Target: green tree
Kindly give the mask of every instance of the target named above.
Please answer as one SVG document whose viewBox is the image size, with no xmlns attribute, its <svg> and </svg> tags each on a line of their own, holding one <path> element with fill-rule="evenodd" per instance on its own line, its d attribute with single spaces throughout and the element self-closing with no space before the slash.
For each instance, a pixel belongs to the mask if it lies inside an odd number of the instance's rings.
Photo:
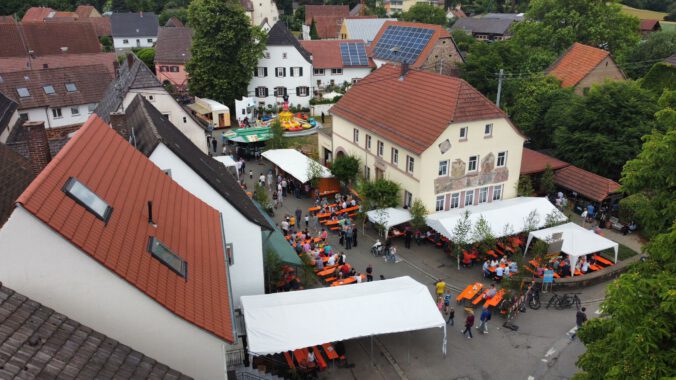
<svg viewBox="0 0 676 380">
<path fill-rule="evenodd" d="M 348 185 L 349 185 L 355 181 L 358 175 L 361 162 L 359 158 L 353 155 L 342 155 L 335 158 L 332 163 L 331 170 L 334 176 L 340 181 Z"/>
<path fill-rule="evenodd" d="M 530 48 L 539 47 L 554 52 L 559 53 L 568 48 L 575 42 L 603 48 L 615 53 L 627 47 L 635 45 L 639 40 L 638 28 L 639 22 L 637 18 L 622 13 L 621 7 L 616 0 L 606 1 L 574 0 L 561 1 L 557 0 L 531 0 L 526 15 L 526 21 L 518 23 L 513 26 L 513 40 L 517 43 Z"/>
<path fill-rule="evenodd" d="M 658 62 L 650 69 L 640 81 L 641 87 L 651 90 L 656 94 L 661 95 L 665 89 L 676 89 L 676 66 L 661 62 Z"/>
<path fill-rule="evenodd" d="M 540 179 L 540 193 L 549 195 L 553 193 L 555 189 L 554 176 L 554 172 L 551 166 L 547 163 L 545 170 L 542 175 Z"/>
<path fill-rule="evenodd" d="M 610 379 L 663 379 L 676 377 L 676 368 L 673 363 L 676 356 L 676 299 L 674 291 L 676 287 L 676 263 L 674 252 L 676 245 L 676 225 L 670 224 L 670 230 L 658 235 L 646 246 L 645 251 L 650 256 L 646 261 L 635 264 L 631 269 L 609 285 L 606 297 L 601 308 L 606 317 L 591 319 L 579 330 L 578 335 L 585 344 L 587 351 L 579 358 L 577 365 L 584 371 L 575 375 L 575 380 Z"/>
<path fill-rule="evenodd" d="M 374 181 L 364 181 L 362 184 L 359 192 L 366 207 L 364 211 L 398 206 L 399 202 L 400 185 L 398 183 L 384 179 L 377 179 Z"/>
<path fill-rule="evenodd" d="M 637 155 L 641 148 L 641 138 L 650 132 L 654 125 L 654 114 L 658 109 L 652 92 L 641 88 L 636 82 L 628 81 L 624 82 L 609 82 L 600 86 L 594 86 L 588 95 L 573 103 L 567 118 L 559 121 L 555 131 L 553 140 L 555 144 L 557 157 L 588 170 L 612 179 L 618 179 L 625 163 Z"/>
<path fill-rule="evenodd" d="M 235 100 L 247 95 L 247 87 L 253 75 L 254 70 L 265 49 L 266 35 L 260 28 L 250 26 L 250 20 L 237 0 L 193 0 L 189 7 L 189 22 L 193 30 L 192 59 L 185 65 L 190 77 L 190 90 L 192 94 L 213 99 L 227 105 L 233 109 Z"/>
<path fill-rule="evenodd" d="M 155 49 L 153 48 L 143 48 L 135 51 L 135 53 L 140 60 L 153 72 L 155 72 L 155 66 L 154 62 L 155 54 Z"/>
<path fill-rule="evenodd" d="M 490 225 L 482 214 L 475 224 L 472 233 L 472 240 L 481 244 L 485 250 L 494 249 L 496 242 L 496 238 L 491 229 Z"/>
<path fill-rule="evenodd" d="M 444 9 L 437 6 L 426 3 L 416 3 L 407 11 L 402 13 L 401 19 L 404 21 L 424 23 L 427 24 L 444 25 L 449 24 Z"/>
<path fill-rule="evenodd" d="M 670 4 L 674 5 L 673 4 L 672 0 L 622 0 L 621 2 L 624 4 L 634 8 L 651 10 L 653 11 L 664 12 L 668 11 Z"/>
<path fill-rule="evenodd" d="M 312 22 L 310 28 L 310 39 L 315 40 L 319 40 L 320 38 L 320 37 L 317 30 L 316 23 L 314 19 L 312 19 Z"/>
<path fill-rule="evenodd" d="M 163 27 L 171 17 L 175 17 L 185 24 L 188 22 L 188 10 L 185 8 L 170 8 L 162 10 L 159 16 L 159 24 Z"/>
<path fill-rule="evenodd" d="M 520 175 L 517 185 L 517 196 L 521 197 L 525 197 L 532 196 L 534 192 L 531 177 L 528 175 Z"/>
<path fill-rule="evenodd" d="M 451 235 L 451 240 L 453 243 L 453 247 L 456 255 L 458 270 L 460 270 L 460 259 L 462 252 L 469 244 L 471 238 L 472 228 L 472 223 L 470 219 L 470 212 L 466 209 L 463 217 L 458 219 L 452 230 Z"/>
<path fill-rule="evenodd" d="M 276 283 L 280 280 L 281 276 L 281 271 L 282 261 L 278 254 L 272 249 L 267 249 L 265 252 L 264 261 L 265 281 L 266 289 L 266 293 L 272 293 L 276 288 Z"/>
<path fill-rule="evenodd" d="M 289 145 L 288 141 L 286 137 L 283 136 L 285 131 L 278 119 L 274 119 L 270 125 L 271 133 L 271 138 L 267 141 L 266 146 L 270 149 L 286 149 Z"/>
<path fill-rule="evenodd" d="M 316 189 L 320 179 L 321 179 L 324 172 L 324 167 L 320 164 L 314 160 L 310 160 L 307 170 L 307 175 L 309 179 L 310 186 Z"/>
<path fill-rule="evenodd" d="M 468 52 L 471 46 L 479 42 L 470 34 L 460 30 L 456 30 L 452 32 L 452 36 L 459 50 L 463 52 Z"/>
<path fill-rule="evenodd" d="M 618 63 L 625 74 L 634 79 L 642 77 L 651 67 L 655 62 L 671 56 L 676 50 L 676 31 L 662 31 L 649 34 L 645 40 L 630 46 L 618 55 Z"/>
<path fill-rule="evenodd" d="M 674 169 L 676 165 L 676 125 L 672 124 L 667 132 L 654 131 L 644 138 L 642 150 L 635 159 L 631 160 L 624 166 L 623 174 L 620 181 L 623 191 L 630 195 L 621 200 L 620 206 L 630 210 L 645 236 L 650 237 L 664 231 L 672 224 L 676 217 L 676 177 Z"/>
<path fill-rule="evenodd" d="M 409 209 L 412 218 L 410 222 L 411 227 L 415 230 L 420 230 L 426 226 L 426 217 L 428 212 L 424 204 L 420 199 L 416 198 Z"/>
</svg>

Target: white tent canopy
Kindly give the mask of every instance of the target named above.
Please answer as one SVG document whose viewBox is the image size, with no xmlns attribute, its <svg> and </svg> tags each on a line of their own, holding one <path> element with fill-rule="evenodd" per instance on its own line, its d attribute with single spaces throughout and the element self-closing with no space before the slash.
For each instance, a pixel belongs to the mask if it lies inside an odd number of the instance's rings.
<svg viewBox="0 0 676 380">
<path fill-rule="evenodd" d="M 407 276 L 406 276 L 387 280 L 341 286 L 253 296 L 242 296 L 241 300 L 245 321 L 250 353 L 258 355 L 278 353 L 336 341 L 381 334 L 394 333 L 438 327 L 444 329 L 442 350 L 445 355 L 446 343 L 446 325 L 427 287 Z M 314 325 L 308 325 L 307 321 L 313 321 Z"/>
<path fill-rule="evenodd" d="M 453 230 L 459 220 L 464 218 L 465 210 L 470 212 L 469 219 L 473 227 L 482 215 L 487 222 L 493 235 L 497 238 L 518 233 L 530 229 L 536 229 L 544 226 L 548 215 L 552 216 L 558 221 L 566 221 L 567 219 L 547 198 L 527 197 L 520 197 L 506 200 L 500 200 L 478 205 L 438 212 L 427 217 L 427 225 L 451 240 L 453 239 Z M 470 234 L 468 243 L 475 241 Z"/>
<path fill-rule="evenodd" d="M 294 149 L 275 149 L 263 152 L 262 156 L 284 171 L 292 176 L 302 183 L 306 183 L 310 180 L 309 175 L 311 162 L 315 162 L 321 169 L 321 173 L 320 177 L 325 178 L 329 178 L 333 176 L 327 168 Z"/>
<path fill-rule="evenodd" d="M 574 270 L 578 257 L 612 248 L 613 248 L 615 253 L 614 262 L 617 262 L 619 244 L 582 227 L 574 223 L 570 222 L 565 224 L 537 231 L 530 232 L 528 238 L 525 251 L 527 250 L 533 238 L 545 241 L 551 241 L 554 234 L 561 233 L 562 245 L 561 252 L 568 254 L 570 257 L 571 275 L 574 275 Z"/>
<path fill-rule="evenodd" d="M 218 156 L 212 157 L 216 160 L 222 163 L 226 168 L 230 168 L 231 167 L 235 168 L 236 174 L 237 179 L 239 179 L 239 167 L 241 164 L 237 165 L 239 164 L 232 158 L 234 157 L 227 155 L 229 156 Z"/>
<path fill-rule="evenodd" d="M 373 223 L 382 225 L 385 229 L 387 231 L 393 227 L 407 222 L 412 219 L 411 213 L 407 210 L 402 208 L 387 208 L 383 209 L 370 210 L 366 213 L 369 221 Z"/>
</svg>

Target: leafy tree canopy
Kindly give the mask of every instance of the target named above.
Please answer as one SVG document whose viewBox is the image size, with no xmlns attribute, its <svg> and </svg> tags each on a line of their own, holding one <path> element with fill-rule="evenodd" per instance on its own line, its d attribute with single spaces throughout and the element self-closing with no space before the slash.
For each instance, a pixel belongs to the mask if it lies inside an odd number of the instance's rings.
<svg viewBox="0 0 676 380">
<path fill-rule="evenodd" d="M 169 8 L 162 11 L 159 16 L 159 22 L 160 26 L 164 26 L 171 17 L 175 17 L 185 24 L 189 23 L 188 22 L 188 12 L 187 8 Z"/>
<path fill-rule="evenodd" d="M 402 13 L 401 18 L 403 21 L 416 22 L 439 25 L 447 25 L 448 23 L 444 9 L 437 6 L 426 3 L 416 3 L 407 11 Z"/>
<path fill-rule="evenodd" d="M 651 92 L 642 88 L 634 82 L 609 82 L 601 86 L 594 86 L 587 96 L 580 97 L 572 105 L 566 117 L 558 121 L 554 135 L 555 150 L 558 158 L 606 177 L 619 179 L 623 165 L 639 153 L 641 146 L 641 138 L 650 132 L 655 125 L 653 116 L 659 109 Z"/>
<path fill-rule="evenodd" d="M 266 146 L 271 149 L 283 149 L 289 146 L 288 140 L 283 135 L 285 131 L 278 119 L 274 119 L 270 125 L 272 137 L 267 141 Z"/>
<path fill-rule="evenodd" d="M 229 106 L 233 109 L 235 100 L 247 95 L 247 86 L 251 79 L 259 58 L 263 55 L 267 35 L 258 27 L 250 27 L 250 20 L 237 0 L 192 0 L 189 9 L 189 22 L 193 29 L 192 59 L 185 65 L 190 77 L 190 90 L 192 94 L 213 99 Z"/>
<path fill-rule="evenodd" d="M 426 209 L 424 204 L 421 199 L 416 198 L 413 202 L 409 210 L 411 214 L 412 218 L 410 224 L 413 229 L 423 229 L 426 225 L 426 217 L 428 213 L 427 209 Z"/>
<path fill-rule="evenodd" d="M 453 41 L 454 40 L 460 51 L 465 52 L 469 51 L 470 47 L 478 42 L 472 35 L 460 30 L 456 30 L 452 32 Z"/>
<path fill-rule="evenodd" d="M 676 262 L 673 249 L 676 245 L 676 225 L 671 225 L 670 230 L 655 237 L 646 247 L 646 251 L 650 256 L 646 261 L 635 264 L 631 270 L 609 285 L 606 299 L 602 305 L 602 310 L 607 317 L 592 319 L 581 328 L 578 335 L 585 344 L 587 350 L 579 359 L 577 364 L 584 372 L 575 375 L 575 380 L 608 379 L 649 379 L 672 378 L 676 375 L 676 368 L 673 363 L 676 352 L 676 339 L 673 333 L 676 329 L 676 299 L 673 294 L 676 287 Z"/>
<path fill-rule="evenodd" d="M 514 25 L 514 34 L 513 39 L 518 43 L 530 47 L 540 47 L 553 52 L 559 53 L 570 47 L 575 41 L 592 46 L 604 48 L 614 53 L 639 42 L 638 26 L 640 22 L 637 18 L 623 14 L 620 6 L 615 0 L 607 1 L 573 0 L 562 1 L 558 0 L 531 0 L 526 15 L 526 21 Z"/>
<path fill-rule="evenodd" d="M 649 34 L 647 38 L 640 43 L 630 46 L 618 55 L 618 62 L 623 71 L 630 77 L 636 79 L 642 77 L 656 62 L 668 57 L 676 52 L 676 31 L 663 31 Z"/>
<path fill-rule="evenodd" d="M 331 170 L 334 176 L 339 180 L 347 184 L 353 183 L 357 176 L 361 165 L 358 157 L 351 155 L 342 155 L 335 158 L 332 164 Z"/>
<path fill-rule="evenodd" d="M 390 207 L 397 207 L 399 203 L 399 198 L 400 186 L 398 183 L 384 179 L 378 179 L 374 181 L 364 181 L 361 185 L 360 191 L 359 191 L 366 209 L 365 211 Z"/>
<path fill-rule="evenodd" d="M 676 175 L 674 169 L 676 162 L 676 120 L 671 118 L 671 125 L 666 133 L 655 130 L 649 135 L 645 137 L 642 149 L 636 158 L 630 161 L 625 165 L 620 182 L 624 191 L 630 195 L 621 201 L 621 207 L 629 209 L 646 236 L 650 237 L 666 230 L 676 218 Z"/>
</svg>

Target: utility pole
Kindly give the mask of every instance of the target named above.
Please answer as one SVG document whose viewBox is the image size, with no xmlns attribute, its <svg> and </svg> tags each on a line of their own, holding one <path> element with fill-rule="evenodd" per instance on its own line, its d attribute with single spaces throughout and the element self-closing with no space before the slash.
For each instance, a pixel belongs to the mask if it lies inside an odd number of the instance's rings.
<svg viewBox="0 0 676 380">
<path fill-rule="evenodd" d="M 504 70 L 502 69 L 500 69 L 498 77 L 498 85 L 497 94 L 496 105 L 499 109 L 500 105 L 501 95 L 502 83 L 503 85 Z"/>
</svg>

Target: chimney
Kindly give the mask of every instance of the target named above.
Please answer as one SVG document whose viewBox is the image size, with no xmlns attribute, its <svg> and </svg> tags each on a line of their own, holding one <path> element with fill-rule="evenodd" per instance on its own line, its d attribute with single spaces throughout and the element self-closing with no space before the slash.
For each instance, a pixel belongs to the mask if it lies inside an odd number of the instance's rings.
<svg viewBox="0 0 676 380">
<path fill-rule="evenodd" d="M 154 227 L 158 226 L 154 223 L 152 209 L 153 202 L 149 200 L 147 203 L 148 207 L 148 223 Z"/>
<path fill-rule="evenodd" d="M 127 60 L 128 68 L 131 69 L 134 62 L 134 58 L 132 53 L 128 53 L 127 56 Z"/>
<path fill-rule="evenodd" d="M 405 77 L 409 70 L 409 64 L 407 63 L 402 63 L 401 66 L 401 74 L 399 80 L 403 81 Z"/>
<path fill-rule="evenodd" d="M 127 124 L 127 118 L 124 112 L 117 111 L 110 113 L 110 122 L 112 129 L 113 129 L 126 140 L 129 141 L 131 134 Z"/>
<path fill-rule="evenodd" d="M 40 173 L 47 165 L 51 160 L 51 155 L 47 135 L 45 128 L 44 121 L 27 121 L 23 123 L 23 127 L 26 128 L 28 138 L 27 143 L 29 158 L 33 172 L 36 175 Z"/>
</svg>

